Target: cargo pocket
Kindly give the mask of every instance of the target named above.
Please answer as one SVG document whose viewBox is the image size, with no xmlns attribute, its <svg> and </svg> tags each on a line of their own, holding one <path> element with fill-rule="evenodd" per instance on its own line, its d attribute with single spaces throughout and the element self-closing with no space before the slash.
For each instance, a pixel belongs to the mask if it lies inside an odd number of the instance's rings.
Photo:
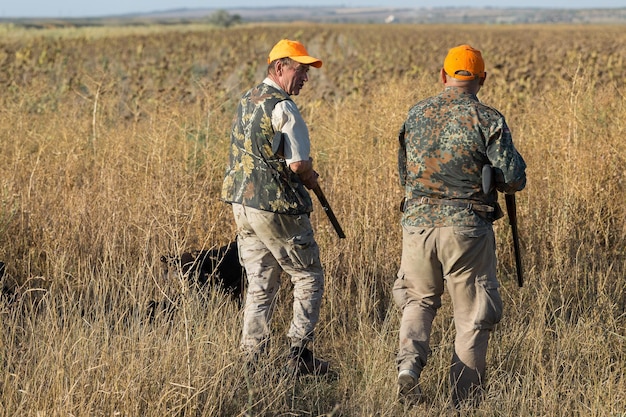
<svg viewBox="0 0 626 417">
<path fill-rule="evenodd" d="M 395 303 L 397 307 L 402 311 L 407 301 L 407 293 L 406 295 L 407 290 L 405 281 L 404 277 L 404 273 L 401 269 L 397 274 L 397 278 L 394 282 L 392 289 L 392 295 Z"/>
<path fill-rule="evenodd" d="M 288 240 L 288 256 L 296 269 L 304 269 L 314 264 L 319 257 L 319 248 L 314 240 L 312 231 L 303 234 L 294 236 Z"/>
<path fill-rule="evenodd" d="M 503 309 L 503 304 L 498 289 L 500 284 L 495 280 L 490 280 L 485 276 L 476 279 L 476 307 L 476 313 L 474 325 L 474 329 L 485 330 L 492 330 L 496 324 L 501 321 Z"/>
</svg>

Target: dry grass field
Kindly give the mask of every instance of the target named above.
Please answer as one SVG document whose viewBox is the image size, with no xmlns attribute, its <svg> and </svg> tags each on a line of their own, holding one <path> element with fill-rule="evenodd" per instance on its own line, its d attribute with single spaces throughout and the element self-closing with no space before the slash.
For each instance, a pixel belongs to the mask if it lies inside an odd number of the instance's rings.
<svg viewBox="0 0 626 417">
<path fill-rule="evenodd" d="M 505 315 L 493 334 L 488 355 L 488 397 L 479 409 L 461 412 L 470 416 L 626 416 L 626 32 L 623 26 L 448 26 L 317 25 L 301 23 L 214 29 L 201 25 L 148 27 L 28 30 L 0 26 L 0 258 L 8 267 L 2 285 L 16 296 L 3 295 L 0 307 L 0 416 L 448 416 L 448 373 L 454 330 L 448 298 L 435 321 L 431 359 L 421 379 L 427 402 L 408 411 L 395 401 L 395 357 L 399 312 L 391 301 L 391 287 L 400 261 L 399 188 L 396 170 L 397 132 L 411 104 L 441 89 L 437 74 L 448 48 L 467 42 L 483 51 L 489 76 L 479 98 L 505 113 L 517 146 L 528 163 L 528 186 L 517 197 L 526 285 L 517 288 L 510 230 L 505 218 L 495 224 Z M 327 286 L 315 349 L 337 372 L 336 378 L 275 379 L 286 346 L 285 333 L 291 315 L 289 282 L 285 279 L 273 324 L 272 365 L 247 380 L 238 350 L 241 314 L 236 304 L 222 294 L 197 290 L 183 279 L 164 280 L 159 256 L 225 244 L 236 236 L 231 211 L 219 198 L 232 117 L 240 94 L 263 78 L 268 50 L 281 37 L 298 39 L 325 62 L 295 99 L 309 125 L 320 183 L 348 237 L 339 241 L 317 202 L 312 216 L 327 276 Z M 144 320 L 149 300 L 172 299 L 179 306 L 173 316 Z"/>
</svg>

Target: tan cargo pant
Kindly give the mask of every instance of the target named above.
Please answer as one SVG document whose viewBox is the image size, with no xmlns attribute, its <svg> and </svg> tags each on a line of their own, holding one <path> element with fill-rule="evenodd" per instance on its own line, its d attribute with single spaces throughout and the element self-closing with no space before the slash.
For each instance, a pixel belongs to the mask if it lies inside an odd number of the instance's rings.
<svg viewBox="0 0 626 417">
<path fill-rule="evenodd" d="M 240 260 L 246 271 L 248 283 L 244 308 L 241 346 L 244 351 L 251 352 L 264 351 L 269 340 L 271 316 L 275 307 L 276 294 L 280 286 L 281 270 L 286 272 L 290 276 L 293 286 L 293 314 L 291 324 L 287 334 L 292 347 L 303 347 L 313 339 L 315 327 L 318 321 L 324 286 L 324 277 L 317 243 L 314 239 L 313 231 L 308 215 L 287 215 L 258 210 L 238 204 L 232 204 L 237 229 Z"/>
<path fill-rule="evenodd" d="M 456 334 L 450 376 L 452 399 L 456 406 L 466 400 L 479 401 L 485 376 L 487 346 L 490 332 L 502 317 L 502 302 L 498 290 L 499 285 L 496 276 L 495 238 L 491 224 L 480 228 L 472 227 L 403 227 L 403 244 L 401 264 L 393 290 L 394 300 L 402 312 L 397 359 L 398 370 L 411 369 L 419 375 L 426 364 L 430 349 L 429 345 L 432 323 L 440 306 L 445 282 L 452 301 Z"/>
</svg>

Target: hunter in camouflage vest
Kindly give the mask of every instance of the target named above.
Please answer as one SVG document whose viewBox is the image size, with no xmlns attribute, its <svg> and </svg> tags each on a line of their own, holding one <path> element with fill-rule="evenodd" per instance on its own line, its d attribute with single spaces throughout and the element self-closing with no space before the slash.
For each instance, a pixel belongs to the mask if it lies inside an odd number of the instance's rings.
<svg viewBox="0 0 626 417">
<path fill-rule="evenodd" d="M 322 67 L 322 60 L 309 56 L 302 43 L 284 39 L 274 46 L 269 55 L 267 76 L 262 83 L 245 93 L 240 100 L 231 135 L 230 155 L 222 189 L 222 200 L 231 204 L 237 228 L 237 240 L 241 262 L 245 269 L 248 282 L 244 307 L 241 346 L 250 370 L 257 370 L 267 351 L 270 333 L 270 322 L 282 271 L 289 275 L 293 284 L 293 318 L 287 335 L 290 346 L 285 368 L 290 375 L 327 373 L 329 367 L 327 362 L 314 357 L 311 349 L 315 327 L 319 319 L 321 302 L 324 289 L 324 275 L 309 216 L 313 205 L 307 190 L 316 187 L 318 175 L 313 169 L 308 129 L 297 107 L 290 97 L 298 94 L 308 78 L 309 67 Z"/>
</svg>

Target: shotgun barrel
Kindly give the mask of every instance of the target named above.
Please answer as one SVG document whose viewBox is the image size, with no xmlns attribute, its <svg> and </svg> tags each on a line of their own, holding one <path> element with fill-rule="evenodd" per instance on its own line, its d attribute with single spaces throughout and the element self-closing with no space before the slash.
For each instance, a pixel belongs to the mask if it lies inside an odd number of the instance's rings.
<svg viewBox="0 0 626 417">
<path fill-rule="evenodd" d="M 317 183 L 316 186 L 312 189 L 318 199 L 320 203 L 327 215 L 335 230 L 339 237 L 340 238 L 344 238 L 346 237 L 332 209 L 320 187 Z"/>
<path fill-rule="evenodd" d="M 522 287 L 524 282 L 523 276 L 521 256 L 520 250 L 519 237 L 517 227 L 516 200 L 514 194 L 505 194 L 505 198 L 509 223 L 511 226 L 513 240 L 515 261 L 516 266 L 517 278 L 519 287 Z"/>
</svg>

